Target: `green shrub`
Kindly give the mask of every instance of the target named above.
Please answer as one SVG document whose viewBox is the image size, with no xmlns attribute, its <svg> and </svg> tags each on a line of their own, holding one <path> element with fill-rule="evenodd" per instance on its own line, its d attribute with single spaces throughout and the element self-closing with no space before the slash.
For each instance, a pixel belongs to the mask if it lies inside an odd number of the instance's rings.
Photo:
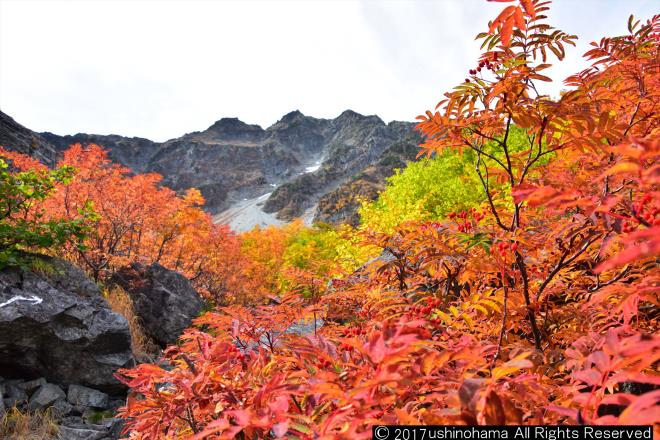
<svg viewBox="0 0 660 440">
<path fill-rule="evenodd" d="M 27 264 L 21 251 L 42 251 L 69 243 L 81 243 L 87 229 L 87 220 L 95 215 L 89 205 L 80 212 L 80 218 L 72 220 L 46 218 L 44 210 L 40 208 L 41 204 L 55 188 L 56 184 L 66 184 L 75 172 L 71 167 L 63 167 L 53 170 L 12 171 L 7 162 L 0 158 L 0 269 L 4 267 Z"/>
<path fill-rule="evenodd" d="M 390 233 L 398 225 L 407 221 L 426 221 L 441 220 L 449 213 L 478 207 L 486 198 L 482 185 L 475 170 L 477 158 L 473 151 L 466 146 L 462 154 L 449 150 L 433 157 L 411 162 L 402 170 L 397 170 L 395 174 L 389 178 L 387 187 L 382 191 L 377 200 L 364 202 L 360 210 L 362 228 Z M 508 139 L 510 154 L 522 154 L 530 147 L 525 130 L 512 124 Z M 511 202 L 507 183 L 494 184 L 490 182 L 491 188 L 499 189 L 498 194 L 494 196 L 498 205 L 508 206 Z M 485 152 L 500 160 L 505 160 L 504 154 L 500 150 L 495 142 L 489 141 L 485 146 Z M 482 157 L 483 167 L 494 168 L 493 159 Z M 550 156 L 537 164 L 548 163 Z"/>
</svg>

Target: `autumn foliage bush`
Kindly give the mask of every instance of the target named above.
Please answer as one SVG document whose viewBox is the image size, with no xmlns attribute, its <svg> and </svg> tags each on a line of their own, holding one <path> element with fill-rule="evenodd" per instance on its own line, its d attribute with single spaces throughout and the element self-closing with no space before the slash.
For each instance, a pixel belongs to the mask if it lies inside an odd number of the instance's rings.
<svg viewBox="0 0 660 440">
<path fill-rule="evenodd" d="M 227 267 L 239 264 L 241 260 L 240 242 L 227 226 L 214 224 L 209 214 L 203 211 L 204 200 L 199 191 L 192 189 L 181 195 L 161 184 L 162 176 L 155 174 L 132 174 L 130 170 L 111 162 L 105 149 L 95 144 L 85 145 L 75 144 L 65 151 L 57 169 L 68 171 L 67 180 L 55 179 L 50 186 L 49 194 L 24 209 L 28 218 L 38 216 L 41 221 L 48 224 L 58 221 L 67 221 L 69 225 L 84 222 L 86 234 L 83 240 L 63 243 L 55 249 L 59 255 L 76 263 L 98 281 L 106 280 L 120 267 L 136 260 L 145 264 L 158 263 L 181 272 L 193 280 L 196 288 L 211 299 L 222 302 L 227 291 L 234 291 L 243 284 L 241 279 Z M 19 176 L 29 173 L 48 174 L 45 166 L 27 156 L 0 148 L 0 156 L 21 172 L 12 175 Z"/>
<path fill-rule="evenodd" d="M 380 202 L 401 208 L 402 216 L 359 229 L 306 228 L 298 222 L 282 228 L 257 229 L 237 237 L 202 211 L 203 198 L 195 189 L 180 195 L 162 186 L 158 175 L 135 175 L 109 161 L 102 147 L 74 145 L 60 163 L 77 171 L 67 184 L 56 184 L 51 196 L 39 203 L 40 214 L 73 220 L 81 207 L 90 205 L 99 217 L 88 218 L 92 231 L 81 247 L 65 244 L 58 252 L 101 280 L 129 261 L 158 262 L 183 273 L 220 306 L 200 317 L 155 365 L 146 363 L 118 374 L 132 391 L 120 415 L 126 419 L 126 434 L 133 439 L 182 438 L 297 438 L 301 439 L 370 438 L 372 424 L 656 424 L 660 424 L 660 338 L 658 334 L 660 278 L 660 177 L 658 129 L 660 15 L 641 23 L 630 17 L 628 35 L 601 39 L 585 55 L 592 66 L 564 80 L 568 90 L 556 99 L 538 93 L 537 83 L 552 80 L 544 74 L 552 57 L 561 60 L 576 38 L 545 23 L 549 2 L 538 0 L 505 0 L 505 7 L 480 36 L 483 52 L 462 83 L 445 95 L 436 108 L 419 117 L 418 129 L 426 136 L 419 152 L 459 166 L 448 191 L 436 191 L 428 175 L 407 177 Z M 39 169 L 22 156 L 2 151 L 1 155 L 17 168 Z M 447 197 L 462 197 L 461 180 L 482 193 L 469 200 L 443 200 Z M 414 194 L 415 215 L 406 216 L 406 194 Z"/>
<path fill-rule="evenodd" d="M 522 0 L 506 6 L 480 37 L 484 51 L 464 82 L 444 97 L 435 110 L 421 116 L 418 127 L 425 136 L 422 153 L 469 152 L 485 203 L 470 210 L 449 213 L 445 220 L 404 222 L 390 231 L 365 233 L 365 242 L 384 250 L 383 256 L 348 277 L 319 287 L 319 296 L 285 295 L 280 304 L 247 308 L 237 304 L 203 315 L 165 355 L 170 367 L 147 364 L 120 373 L 132 393 L 122 413 L 131 439 L 177 438 L 370 438 L 373 423 L 412 424 L 656 424 L 660 423 L 658 307 L 660 239 L 658 104 L 660 15 L 642 23 L 630 18 L 628 35 L 602 39 L 585 55 L 593 66 L 565 80 L 570 89 L 557 100 L 538 93 L 536 83 L 550 80 L 545 74 L 550 56 L 561 60 L 576 38 L 545 24 L 548 1 Z M 289 330 L 302 320 L 311 321 L 339 304 L 353 311 L 304 333 Z M 512 148 L 512 131 L 524 131 L 524 147 Z"/>
</svg>

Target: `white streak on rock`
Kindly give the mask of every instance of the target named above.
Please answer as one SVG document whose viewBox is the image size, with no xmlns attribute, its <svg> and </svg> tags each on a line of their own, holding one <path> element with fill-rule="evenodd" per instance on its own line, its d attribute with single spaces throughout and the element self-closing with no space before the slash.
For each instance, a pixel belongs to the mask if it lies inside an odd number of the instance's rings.
<svg viewBox="0 0 660 440">
<path fill-rule="evenodd" d="M 32 295 L 29 297 L 19 296 L 15 296 L 11 298 L 7 301 L 3 303 L 0 304 L 0 308 L 4 307 L 14 302 L 21 301 L 26 301 L 30 302 L 34 305 L 40 304 L 43 300 L 42 298 Z"/>
</svg>

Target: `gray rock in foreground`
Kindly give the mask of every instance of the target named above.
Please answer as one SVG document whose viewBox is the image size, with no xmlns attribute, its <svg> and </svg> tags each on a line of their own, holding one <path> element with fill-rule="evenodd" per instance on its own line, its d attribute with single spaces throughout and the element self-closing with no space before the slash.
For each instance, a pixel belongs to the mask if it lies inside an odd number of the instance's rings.
<svg viewBox="0 0 660 440">
<path fill-rule="evenodd" d="M 33 389 L 29 397 L 29 403 L 24 400 L 16 403 L 17 409 L 22 412 L 40 413 L 49 410 L 51 416 L 50 420 L 56 424 L 59 432 L 56 437 L 43 438 L 43 440 L 88 440 L 92 439 L 101 440 L 115 440 L 120 438 L 124 425 L 124 421 L 116 417 L 118 408 L 126 402 L 124 398 L 111 399 L 108 395 L 97 390 L 77 385 L 69 386 L 68 398 L 60 385 L 37 380 L 7 379 L 0 378 L 0 403 L 3 394 L 8 389 L 16 395 L 22 395 L 26 400 L 28 395 L 23 389 Z M 35 390 L 33 388 L 35 383 L 42 384 Z"/>
<path fill-rule="evenodd" d="M 108 430 L 103 427 L 89 426 L 91 425 L 74 426 L 60 425 L 59 428 L 58 440 L 100 440 L 108 437 Z"/>
<path fill-rule="evenodd" d="M 175 343 L 183 331 L 191 325 L 193 319 L 199 315 L 203 306 L 203 301 L 199 295 L 194 289 L 188 279 L 179 273 L 165 268 L 157 263 L 147 266 L 137 263 L 119 269 L 111 280 L 123 288 L 132 299 L 135 311 L 142 321 L 145 331 L 150 337 L 162 347 Z"/>
<path fill-rule="evenodd" d="M 97 390 L 78 385 L 70 385 L 68 390 L 67 399 L 71 404 L 77 407 L 105 408 L 109 406 L 110 399 L 108 395 Z"/>
<path fill-rule="evenodd" d="M 91 423 L 86 423 L 81 417 L 66 417 L 61 422 L 59 428 L 60 430 L 58 440 L 95 440 L 116 439 L 120 437 L 120 432 L 123 426 L 122 420 L 112 418 L 103 421 L 97 424 Z"/>
<path fill-rule="evenodd" d="M 57 400 L 64 399 L 66 396 L 63 390 L 58 385 L 45 383 L 46 384 L 41 385 L 30 398 L 28 406 L 30 410 L 43 410 L 54 404 Z"/>
<path fill-rule="evenodd" d="M 0 376 L 11 377 L 44 377 L 47 381 L 63 385 L 80 384 L 112 393 L 121 393 L 126 389 L 113 375 L 118 368 L 131 366 L 133 361 L 129 328 L 125 318 L 111 310 L 96 285 L 80 270 L 61 260 L 40 256 L 39 273 L 23 268 L 7 268 L 0 271 Z"/>
<path fill-rule="evenodd" d="M 39 378 L 20 383 L 19 382 L 16 386 L 24 391 L 29 394 L 30 393 L 37 389 L 41 386 L 46 384 L 46 382 L 45 378 L 41 377 Z"/>
</svg>

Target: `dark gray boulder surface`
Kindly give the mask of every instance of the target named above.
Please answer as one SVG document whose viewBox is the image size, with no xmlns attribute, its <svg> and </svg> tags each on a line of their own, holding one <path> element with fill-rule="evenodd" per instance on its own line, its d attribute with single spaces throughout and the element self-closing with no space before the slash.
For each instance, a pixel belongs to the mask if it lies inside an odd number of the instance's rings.
<svg viewBox="0 0 660 440">
<path fill-rule="evenodd" d="M 7 409 L 18 405 L 27 404 L 29 396 L 26 392 L 17 386 L 17 380 L 10 380 L 3 384 L 4 391 L 3 396 L 4 405 Z"/>
<path fill-rule="evenodd" d="M 27 393 L 30 393 L 43 385 L 47 383 L 45 379 L 46 378 L 41 377 L 39 378 L 20 383 L 17 383 L 17 387 Z"/>
<path fill-rule="evenodd" d="M 28 406 L 30 410 L 42 410 L 47 408 L 52 405 L 57 401 L 65 398 L 66 395 L 60 387 L 54 384 L 45 383 L 45 384 L 39 387 L 30 398 Z"/>
<path fill-rule="evenodd" d="M 96 285 L 80 270 L 62 260 L 39 256 L 38 270 L 22 268 L 7 268 L 0 271 L 0 377 L 28 379 L 42 377 L 46 380 L 65 386 L 79 384 L 112 393 L 121 394 L 126 389 L 113 375 L 118 368 L 133 366 L 130 334 L 126 318 L 112 311 Z M 36 382 L 27 386 L 30 392 L 44 383 Z"/>
<path fill-rule="evenodd" d="M 190 326 L 193 319 L 199 315 L 202 310 L 204 303 L 202 299 L 192 286 L 189 280 L 180 273 L 167 269 L 157 263 L 147 266 L 138 263 L 134 263 L 118 270 L 111 281 L 125 290 L 133 301 L 134 309 L 141 320 L 146 333 L 157 343 L 162 347 L 175 343 L 184 330 Z"/>
<path fill-rule="evenodd" d="M 69 402 L 77 407 L 107 408 L 110 402 L 110 397 L 106 394 L 94 389 L 78 385 L 70 385 L 68 391 L 67 398 Z"/>
</svg>

